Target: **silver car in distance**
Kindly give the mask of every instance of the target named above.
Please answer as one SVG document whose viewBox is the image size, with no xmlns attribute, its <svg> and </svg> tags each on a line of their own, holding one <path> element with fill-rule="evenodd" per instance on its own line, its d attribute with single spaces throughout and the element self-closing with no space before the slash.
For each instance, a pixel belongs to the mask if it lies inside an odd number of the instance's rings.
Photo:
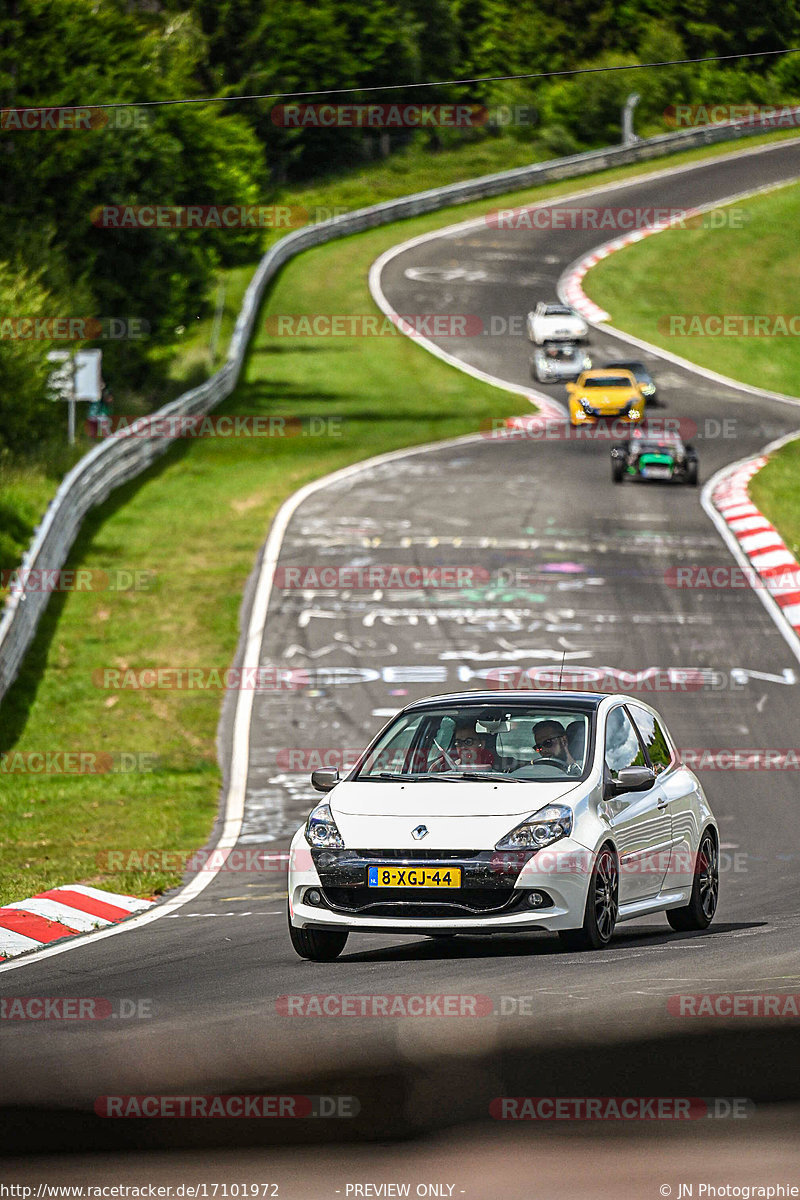
<svg viewBox="0 0 800 1200">
<path fill-rule="evenodd" d="M 546 342 L 535 350 L 531 362 L 532 373 L 537 382 L 548 383 L 560 383 L 576 381 L 583 371 L 591 369 L 592 360 L 584 348 L 574 342 Z"/>
</svg>

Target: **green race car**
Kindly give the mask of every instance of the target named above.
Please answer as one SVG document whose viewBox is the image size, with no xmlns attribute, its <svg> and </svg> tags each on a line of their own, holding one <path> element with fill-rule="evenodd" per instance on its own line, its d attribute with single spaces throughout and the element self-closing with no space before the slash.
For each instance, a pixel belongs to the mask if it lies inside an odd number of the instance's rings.
<svg viewBox="0 0 800 1200">
<path fill-rule="evenodd" d="M 613 446 L 611 450 L 612 481 L 619 484 L 627 478 L 647 480 L 675 481 L 697 487 L 698 479 L 698 458 L 693 446 L 684 443 L 678 435 L 664 435 L 657 437 L 639 436 Z"/>
</svg>

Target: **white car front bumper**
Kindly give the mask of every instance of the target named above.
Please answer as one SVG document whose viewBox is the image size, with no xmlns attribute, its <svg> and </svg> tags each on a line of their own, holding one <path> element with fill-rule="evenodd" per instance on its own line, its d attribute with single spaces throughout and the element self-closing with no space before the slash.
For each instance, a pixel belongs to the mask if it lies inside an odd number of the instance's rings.
<svg viewBox="0 0 800 1200">
<path fill-rule="evenodd" d="M 462 908 L 454 890 L 445 889 L 421 903 L 411 888 L 398 897 L 398 890 L 367 889 L 366 864 L 408 864 L 429 866 L 437 861 L 435 855 L 419 858 L 412 849 L 385 859 L 355 857 L 341 865 L 337 852 L 328 852 L 337 859 L 333 867 L 317 869 L 301 829 L 292 843 L 288 884 L 290 920 L 294 926 L 403 933 L 458 932 L 484 933 L 534 929 L 554 931 L 579 927 L 583 922 L 593 854 L 570 838 L 539 851 L 523 863 L 516 855 L 487 851 L 478 859 L 441 856 L 441 864 L 463 867 L 465 887 L 490 907 L 488 911 Z M 535 907 L 528 902 L 532 892 L 544 894 L 545 903 Z M 307 893 L 314 888 L 320 893 L 323 903 L 309 903 Z M 452 912 L 438 911 L 453 904 Z M 492 903 L 495 891 L 499 908 Z M 491 886 L 475 888 L 482 882 Z"/>
</svg>

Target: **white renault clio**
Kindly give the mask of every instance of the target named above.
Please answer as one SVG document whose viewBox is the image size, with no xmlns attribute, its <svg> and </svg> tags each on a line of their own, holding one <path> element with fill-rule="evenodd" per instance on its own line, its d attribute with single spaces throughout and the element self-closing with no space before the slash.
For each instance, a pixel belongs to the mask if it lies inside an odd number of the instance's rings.
<svg viewBox="0 0 800 1200">
<path fill-rule="evenodd" d="M 600 949 L 609 944 L 617 922 L 663 911 L 675 931 L 702 930 L 713 920 L 718 898 L 719 831 L 695 774 L 681 764 L 664 722 L 652 708 L 634 697 L 593 693 L 476 692 L 430 698 L 410 704 L 389 721 L 345 778 L 323 769 L 312 774 L 313 787 L 329 794 L 293 837 L 288 884 L 289 929 L 294 949 L 304 958 L 325 962 L 340 955 L 351 932 L 438 936 L 543 930 L 557 932 L 569 949 Z"/>
</svg>

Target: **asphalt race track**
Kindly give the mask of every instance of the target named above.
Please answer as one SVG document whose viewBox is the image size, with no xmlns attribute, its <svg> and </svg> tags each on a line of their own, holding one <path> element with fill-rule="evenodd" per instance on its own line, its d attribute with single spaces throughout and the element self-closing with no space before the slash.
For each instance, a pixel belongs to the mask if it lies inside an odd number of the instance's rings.
<svg viewBox="0 0 800 1200">
<path fill-rule="evenodd" d="M 451 941 L 353 937 L 337 963 L 313 964 L 296 958 L 286 934 L 285 875 L 279 870 L 222 871 L 196 899 L 151 924 L 0 973 L 0 996 L 97 996 L 148 1000 L 152 1017 L 96 1023 L 19 1023 L 3 1029 L 0 1095 L 20 1152 L 41 1141 L 65 1152 L 98 1146 L 212 1145 L 217 1140 L 388 1138 L 465 1121 L 485 1121 L 490 1098 L 500 1095 L 738 1095 L 763 1103 L 800 1100 L 795 1033 L 785 1025 L 761 1021 L 734 1029 L 670 1015 L 667 998 L 683 993 L 800 992 L 796 772 L 700 771 L 722 832 L 721 902 L 712 931 L 702 936 L 673 934 L 663 916 L 624 924 L 603 954 L 567 954 L 551 934 Z M 356 750 L 400 705 L 427 694 L 485 687 L 489 672 L 592 667 L 639 673 L 651 668 L 705 668 L 703 685 L 640 693 L 661 709 L 681 748 L 786 748 L 800 745 L 797 656 L 753 591 L 676 589 L 664 577 L 674 565 L 733 566 L 733 559 L 700 505 L 700 488 L 611 484 L 607 443 L 586 441 L 476 438 L 351 473 L 303 502 L 289 523 L 278 566 L 463 565 L 487 572 L 475 588 L 400 590 L 273 590 L 261 653 L 262 664 L 307 671 L 303 686 L 255 696 L 242 847 L 280 853 L 314 801 L 306 769 L 294 771 L 304 749 Z M 566 266 L 606 238 L 594 231 L 501 230 L 484 224 L 415 245 L 389 261 L 380 281 L 389 303 L 399 312 L 478 314 L 487 328 L 520 318 L 540 299 L 556 299 L 556 282 Z M 312 1090 L 360 1096 L 361 1117 L 278 1134 L 252 1122 L 217 1122 L 212 1133 L 186 1122 L 102 1122 L 90 1115 L 99 1094 Z M 701 480 L 800 425 L 793 406 L 727 387 L 654 357 L 647 359 L 667 407 L 656 414 L 696 422 Z M 575 203 L 633 207 L 697 206 L 766 184 L 800 178 L 800 140 L 597 192 Z M 496 1012 L 483 1018 L 300 1018 L 281 1015 L 278 997 L 297 993 L 489 995 Z M 525 335 L 443 339 L 440 345 L 465 363 L 524 387 L 531 386 Z M 592 333 L 593 360 L 647 357 L 606 333 Z M 221 747 L 230 753 L 230 711 L 221 728 Z M 540 388 L 559 400 L 564 388 Z M 726 419 L 731 437 L 715 436 Z"/>
</svg>

